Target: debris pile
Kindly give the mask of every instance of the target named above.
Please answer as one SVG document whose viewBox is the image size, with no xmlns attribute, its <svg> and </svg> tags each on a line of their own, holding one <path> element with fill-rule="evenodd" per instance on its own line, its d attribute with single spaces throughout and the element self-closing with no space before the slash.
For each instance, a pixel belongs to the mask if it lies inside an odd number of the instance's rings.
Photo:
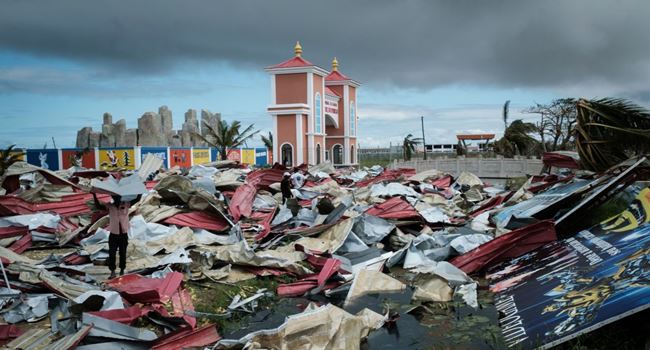
<svg viewBox="0 0 650 350">
<path fill-rule="evenodd" d="M 412 169 L 335 169 L 327 163 L 288 169 L 278 164 L 266 169 L 251 169 L 234 162 L 219 162 L 165 171 L 154 157 L 147 157 L 138 171 L 116 172 L 76 169 L 54 172 L 20 162 L 10 166 L 1 182 L 5 194 L 0 197 L 0 257 L 2 277 L 0 340 L 9 348 L 106 349 L 179 349 L 183 348 L 246 349 L 270 348 L 353 349 L 362 346 L 424 347 L 443 344 L 474 346 L 535 346 L 561 342 L 594 325 L 633 309 L 607 308 L 608 315 L 598 314 L 598 308 L 634 289 L 641 299 L 633 305 L 638 312 L 649 302 L 650 192 L 640 182 L 650 173 L 645 158 L 630 160 L 601 175 L 573 170 L 563 173 L 530 176 L 524 184 L 514 188 L 492 185 L 467 172 L 454 176 L 433 170 L 417 173 Z M 107 210 L 112 202 L 128 213 L 125 274 L 113 277 L 116 261 L 110 256 L 116 229 Z M 631 209 L 602 223 L 588 221 L 584 215 L 600 208 L 609 198 L 635 197 Z M 604 283 L 594 267 L 620 269 Z M 536 316 L 517 314 L 529 304 L 544 308 Z M 605 296 L 592 300 L 581 299 L 580 292 L 598 291 Z M 291 183 L 290 195 L 282 192 L 284 182 Z M 553 331 L 544 330 L 542 321 L 552 324 Z M 486 340 L 477 333 L 492 331 Z"/>
</svg>

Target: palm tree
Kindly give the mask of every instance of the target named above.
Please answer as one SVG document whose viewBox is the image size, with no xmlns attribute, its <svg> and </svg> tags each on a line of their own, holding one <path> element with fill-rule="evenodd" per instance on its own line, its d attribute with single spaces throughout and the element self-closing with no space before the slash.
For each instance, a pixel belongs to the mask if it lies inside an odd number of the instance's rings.
<svg viewBox="0 0 650 350">
<path fill-rule="evenodd" d="M 510 100 L 507 100 L 504 104 L 503 108 L 502 117 L 504 124 L 504 133 L 508 126 L 509 108 Z"/>
<path fill-rule="evenodd" d="M 4 175 L 5 171 L 13 164 L 19 161 L 21 161 L 25 153 L 21 151 L 15 151 L 14 149 L 15 145 L 11 145 L 5 149 L 0 151 L 0 176 Z"/>
<path fill-rule="evenodd" d="M 195 132 L 195 135 L 203 140 L 211 146 L 218 149 L 220 160 L 226 160 L 230 150 L 241 146 L 249 139 L 258 133 L 260 130 L 253 130 L 254 125 L 252 124 L 247 127 L 240 133 L 241 123 L 236 120 L 229 125 L 227 121 L 221 120 L 217 125 L 212 126 L 204 122 L 203 125 L 207 128 L 207 132 L 205 136 Z"/>
<path fill-rule="evenodd" d="M 260 135 L 261 139 L 265 146 L 269 151 L 273 151 L 273 134 L 269 131 L 268 133 L 268 137 L 264 136 L 265 135 Z"/>
<path fill-rule="evenodd" d="M 422 138 L 413 138 L 413 134 L 409 134 L 404 138 L 403 143 L 403 150 L 404 160 L 408 161 L 411 160 L 412 155 L 415 151 L 415 146 L 420 143 L 422 142 Z"/>
<path fill-rule="evenodd" d="M 523 122 L 523 121 L 519 119 L 512 122 L 506 129 L 502 138 L 495 143 L 495 148 L 498 153 L 508 157 L 519 154 L 528 154 L 535 149 L 539 142 L 529 135 L 537 131 L 537 127 L 532 123 Z"/>
<path fill-rule="evenodd" d="M 611 98 L 605 98 L 594 100 L 579 99 L 576 104 L 577 112 L 577 123 L 575 129 L 575 142 L 582 166 L 586 169 L 594 171 L 603 171 L 633 156 L 650 152 L 650 111 L 623 99 Z"/>
</svg>

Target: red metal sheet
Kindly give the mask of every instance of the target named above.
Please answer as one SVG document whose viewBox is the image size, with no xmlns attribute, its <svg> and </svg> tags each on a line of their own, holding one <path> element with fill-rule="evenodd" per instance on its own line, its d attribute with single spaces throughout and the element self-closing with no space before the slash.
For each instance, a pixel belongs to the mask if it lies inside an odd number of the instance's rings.
<svg viewBox="0 0 650 350">
<path fill-rule="evenodd" d="M 295 297 L 303 295 L 314 288 L 318 286 L 318 282 L 314 280 L 308 280 L 304 281 L 300 281 L 288 284 L 279 284 L 276 290 L 278 296 L 283 297 Z"/>
<path fill-rule="evenodd" d="M 270 169 L 259 169 L 252 172 L 248 174 L 246 178 L 248 182 L 256 181 L 256 189 L 268 189 L 271 184 L 281 182 L 283 175 L 286 170 L 278 168 L 272 168 Z"/>
<path fill-rule="evenodd" d="M 373 178 L 360 181 L 356 183 L 356 187 L 365 187 L 375 183 L 379 183 L 379 182 L 396 180 L 402 178 L 406 179 L 416 174 L 416 170 L 412 168 L 400 168 L 396 169 L 390 169 L 386 170 L 378 176 Z"/>
<path fill-rule="evenodd" d="M 451 186 L 452 181 L 453 179 L 451 175 L 446 175 L 444 176 L 439 178 L 435 180 L 430 181 L 430 184 L 440 189 L 446 189 Z"/>
<path fill-rule="evenodd" d="M 0 340 L 6 340 L 13 339 L 18 337 L 24 333 L 25 332 L 14 325 L 3 324 L 1 325 L 0 326 Z"/>
<path fill-rule="evenodd" d="M 23 236 L 30 232 L 28 226 L 9 226 L 7 227 L 0 227 L 0 239 L 8 238 L 18 236 Z"/>
<path fill-rule="evenodd" d="M 55 202 L 31 203 L 13 195 L 4 196 L 0 196 L 0 215 L 16 215 L 31 214 L 41 212 L 54 212 L 60 215 L 65 216 L 90 213 L 91 211 L 86 203 L 93 199 L 92 194 L 88 193 L 76 193 L 66 196 L 62 196 L 60 201 Z M 99 201 L 107 202 L 111 199 L 109 195 L 97 195 Z"/>
<path fill-rule="evenodd" d="M 258 233 L 255 237 L 255 241 L 259 241 L 263 239 L 270 233 L 271 229 L 271 223 L 276 212 L 277 208 L 273 208 L 272 210 L 260 210 L 253 212 L 250 218 L 254 220 L 258 221 L 259 224 L 263 226 L 263 230 Z"/>
<path fill-rule="evenodd" d="M 199 228 L 211 231 L 222 231 L 230 227 L 227 221 L 223 218 L 214 216 L 204 212 L 195 211 L 197 212 L 184 213 L 180 213 L 165 219 L 163 223 L 170 225 L 175 225 L 183 227 Z"/>
<path fill-rule="evenodd" d="M 318 276 L 317 282 L 319 287 L 324 287 L 327 280 L 337 273 L 341 265 L 341 261 L 333 258 L 329 258 L 325 263 Z"/>
<path fill-rule="evenodd" d="M 400 197 L 392 197 L 383 203 L 373 206 L 366 211 L 366 214 L 388 219 L 407 219 L 420 218 L 420 216 L 416 209 L 408 202 Z"/>
<path fill-rule="evenodd" d="M 29 248 L 32 246 L 32 237 L 31 233 L 28 233 L 21 238 L 13 243 L 9 246 L 9 249 L 18 254 L 22 254 L 23 253 Z"/>
<path fill-rule="evenodd" d="M 73 253 L 63 258 L 63 263 L 67 265 L 79 265 L 91 262 L 89 256 L 82 256 L 78 253 Z"/>
<path fill-rule="evenodd" d="M 313 289 L 318 287 L 318 283 L 315 278 L 306 280 L 300 281 L 289 284 L 282 284 L 277 286 L 276 292 L 278 296 L 283 297 L 294 297 L 301 296 Z M 324 285 L 322 289 L 330 289 L 338 287 L 341 284 L 338 282 L 332 282 Z"/>
<path fill-rule="evenodd" d="M 189 293 L 186 289 L 183 289 L 178 291 L 171 296 L 171 300 L 172 306 L 173 311 L 172 316 L 181 318 L 186 321 L 191 328 L 195 328 L 197 321 L 195 317 L 190 315 L 194 310 L 194 309 L 191 297 Z"/>
<path fill-rule="evenodd" d="M 108 310 L 103 311 L 87 312 L 90 314 L 125 324 L 130 324 L 137 319 L 148 314 L 152 310 L 151 307 L 136 305 L 122 309 Z"/>
<path fill-rule="evenodd" d="M 255 181 L 245 183 L 244 185 L 238 187 L 235 192 L 230 202 L 228 207 L 229 211 L 235 222 L 238 222 L 242 216 L 246 217 L 250 217 L 252 213 L 252 208 L 254 199 L 257 192 L 256 185 L 259 179 L 253 180 Z"/>
<path fill-rule="evenodd" d="M 563 154 L 552 152 L 545 152 L 542 156 L 542 160 L 545 165 L 560 168 L 579 169 L 580 167 L 577 159 L 565 154 Z"/>
<path fill-rule="evenodd" d="M 503 196 L 499 195 L 491 198 L 478 208 L 475 210 L 469 213 L 468 215 L 473 218 L 487 211 L 492 209 L 497 206 L 501 204 L 505 201 L 506 197 L 507 196 Z"/>
<path fill-rule="evenodd" d="M 557 239 L 554 224 L 551 220 L 546 220 L 512 231 L 496 238 L 460 256 L 454 258 L 449 262 L 469 274 L 507 259 L 520 256 Z"/>
<path fill-rule="evenodd" d="M 157 339 L 152 347 L 153 350 L 173 350 L 194 347 L 203 347 L 214 343 L 221 339 L 214 324 L 209 324 L 198 329 L 182 328 L 168 334 L 164 335 Z"/>
<path fill-rule="evenodd" d="M 119 277 L 105 282 L 107 286 L 117 290 L 127 301 L 134 303 L 166 303 L 179 288 L 183 278 L 183 274 L 176 272 L 171 272 L 162 279 L 144 277 L 137 274 L 131 274 Z"/>
</svg>

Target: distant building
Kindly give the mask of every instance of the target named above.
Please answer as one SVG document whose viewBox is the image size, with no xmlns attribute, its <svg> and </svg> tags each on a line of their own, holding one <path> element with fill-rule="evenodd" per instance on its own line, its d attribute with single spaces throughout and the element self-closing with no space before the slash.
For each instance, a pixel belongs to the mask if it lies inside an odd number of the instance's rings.
<svg viewBox="0 0 650 350">
<path fill-rule="evenodd" d="M 495 134 L 457 134 L 457 138 L 459 141 L 468 152 L 485 152 L 489 150 L 488 147 L 490 140 L 495 139 Z M 480 141 L 475 144 L 467 144 L 467 141 Z M 485 142 L 479 142 L 483 140 Z"/>
<path fill-rule="evenodd" d="M 356 89 L 361 85 L 338 71 L 338 60 L 334 58 L 331 72 L 313 64 L 302 57 L 302 47 L 296 42 L 293 58 L 265 69 L 271 76 L 271 105 L 266 109 L 273 119 L 274 144 L 273 149 L 273 159 L 287 166 L 295 166 L 303 163 L 318 164 L 325 160 L 337 165 L 346 166 L 358 164 L 357 149 L 357 108 Z"/>
</svg>

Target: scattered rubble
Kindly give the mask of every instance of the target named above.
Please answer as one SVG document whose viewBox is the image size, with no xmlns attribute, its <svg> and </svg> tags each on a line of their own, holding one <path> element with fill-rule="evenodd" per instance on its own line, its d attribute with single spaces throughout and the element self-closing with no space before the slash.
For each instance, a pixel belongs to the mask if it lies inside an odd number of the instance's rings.
<svg viewBox="0 0 650 350">
<path fill-rule="evenodd" d="M 266 169 L 249 169 L 235 162 L 222 162 L 166 171 L 150 156 L 137 171 L 115 172 L 76 169 L 54 172 L 19 162 L 8 168 L 1 184 L 6 194 L 0 196 L 0 318 L 0 341 L 8 348 L 105 349 L 171 349 L 190 348 L 231 349 L 359 349 L 362 343 L 396 347 L 429 347 L 436 342 L 464 347 L 552 346 L 650 304 L 648 252 L 650 248 L 650 191 L 642 181 L 650 174 L 646 158 L 631 160 L 602 174 L 582 172 L 564 155 L 549 155 L 544 161 L 573 170 L 532 176 L 519 188 L 504 188 L 487 183 L 467 171 L 457 177 L 434 170 L 417 173 L 412 169 L 335 169 L 329 164 L 288 169 L 278 164 Z M 101 203 L 108 203 L 113 195 L 138 202 L 131 206 L 126 275 L 109 279 L 107 213 L 94 206 L 93 193 Z M 579 216 L 628 191 L 636 197 L 628 211 L 610 213 L 595 225 Z M 284 173 L 300 170 L 305 176 L 284 205 L 279 186 Z M 518 314 L 529 302 L 545 309 L 521 321 Z M 631 288 L 637 292 L 637 301 L 612 307 L 610 295 L 625 301 Z M 603 296 L 587 305 L 580 294 L 598 290 Z M 619 269 L 606 280 L 593 274 L 594 269 Z M 552 333 L 536 328 L 541 319 L 555 327 Z M 164 130 L 171 131 L 171 120 L 161 111 Z M 535 284 L 535 300 L 521 294 Z M 447 331 L 432 330 L 448 319 Z M 599 307 L 608 312 L 595 320 Z M 405 336 L 396 336 L 403 327 Z"/>
</svg>

